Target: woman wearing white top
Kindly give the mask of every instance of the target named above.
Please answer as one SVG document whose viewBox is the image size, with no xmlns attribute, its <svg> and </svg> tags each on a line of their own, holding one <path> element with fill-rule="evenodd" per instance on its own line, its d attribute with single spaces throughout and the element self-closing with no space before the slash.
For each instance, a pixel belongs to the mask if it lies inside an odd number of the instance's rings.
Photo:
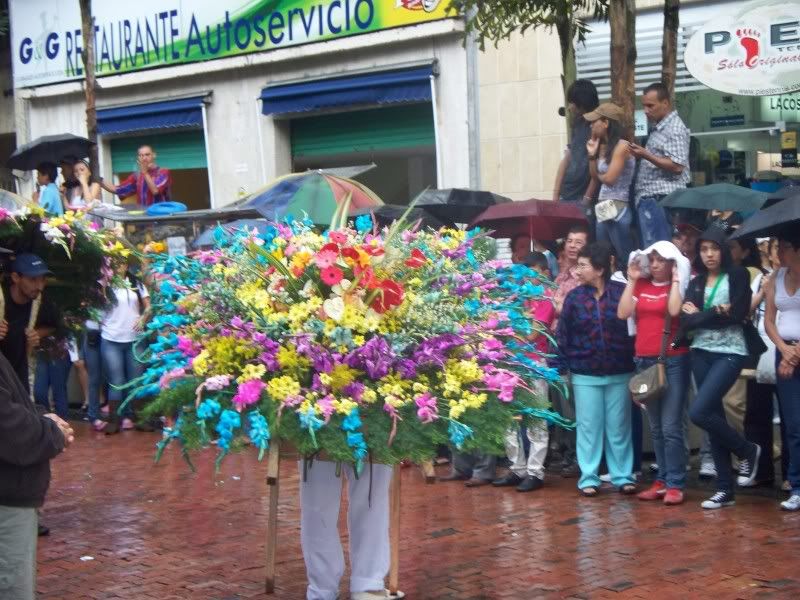
<svg viewBox="0 0 800 600">
<path fill-rule="evenodd" d="M 79 184 L 71 189 L 71 195 L 68 199 L 68 208 L 72 210 L 85 210 L 101 200 L 101 188 L 99 183 L 94 180 L 87 160 L 81 159 L 74 164 L 73 173 Z"/>
<path fill-rule="evenodd" d="M 131 419 L 134 411 L 128 406 L 121 416 L 117 413 L 124 393 L 119 388 L 139 376 L 141 369 L 134 356 L 134 344 L 148 319 L 150 306 L 148 291 L 135 275 L 130 272 L 128 264 L 122 264 L 117 273 L 125 278 L 126 285 L 112 289 L 114 305 L 105 313 L 101 325 L 101 353 L 103 366 L 109 385 L 110 422 L 105 430 L 107 434 L 117 433 L 120 428 L 119 417 L 122 416 L 121 428 L 125 430 L 132 429 L 134 425 Z"/>
<path fill-rule="evenodd" d="M 800 363 L 800 235 L 788 232 L 779 236 L 778 251 L 782 267 L 768 283 L 765 291 L 766 301 L 765 328 L 767 334 L 776 346 L 776 362 L 778 398 L 781 409 L 781 421 L 785 425 L 787 445 L 782 449 L 789 454 L 788 478 L 791 488 L 791 497 L 780 505 L 785 510 L 795 511 L 800 510 L 800 371 L 797 367 Z M 780 310 L 780 319 L 775 318 Z"/>
</svg>

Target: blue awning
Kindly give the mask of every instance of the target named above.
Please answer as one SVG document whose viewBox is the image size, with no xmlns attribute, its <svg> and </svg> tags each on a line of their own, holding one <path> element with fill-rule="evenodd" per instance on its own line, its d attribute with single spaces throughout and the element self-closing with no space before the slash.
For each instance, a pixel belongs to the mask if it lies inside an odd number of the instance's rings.
<svg viewBox="0 0 800 600">
<path fill-rule="evenodd" d="M 431 101 L 430 77 L 433 72 L 433 67 L 429 65 L 418 68 L 358 75 L 267 87 L 263 89 L 260 98 L 263 102 L 262 113 L 266 115 L 274 114 L 307 112 L 342 106 L 421 102 Z"/>
<path fill-rule="evenodd" d="M 115 134 L 154 129 L 181 128 L 194 128 L 203 126 L 202 111 L 204 96 L 195 97 L 99 110 L 97 112 L 97 130 L 99 134 Z"/>
</svg>

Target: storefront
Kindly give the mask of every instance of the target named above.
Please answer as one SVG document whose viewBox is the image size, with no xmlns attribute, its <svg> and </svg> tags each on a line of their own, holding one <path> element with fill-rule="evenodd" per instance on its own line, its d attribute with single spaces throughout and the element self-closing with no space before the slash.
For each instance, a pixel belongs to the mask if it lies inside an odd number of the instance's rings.
<svg viewBox="0 0 800 600">
<path fill-rule="evenodd" d="M 761 0 L 757 2 L 708 2 L 681 5 L 675 107 L 692 134 L 690 157 L 693 182 L 698 185 L 715 182 L 748 183 L 767 189 L 778 186 L 787 178 L 800 178 L 797 164 L 782 147 L 800 128 L 800 64 L 800 25 L 796 3 Z M 660 79 L 663 12 L 658 10 L 637 13 L 637 47 L 636 86 L 638 95 L 649 84 Z M 610 97 L 609 27 L 607 23 L 594 23 L 586 45 L 578 48 L 578 75 L 595 81 L 602 97 Z M 776 60 L 787 61 L 788 68 L 776 72 Z M 637 127 L 637 134 L 647 134 L 641 127 Z M 640 112 L 637 120 L 641 122 L 645 116 Z"/>
<path fill-rule="evenodd" d="M 404 203 L 425 187 L 465 187 L 475 180 L 477 141 L 468 124 L 476 77 L 471 75 L 463 42 L 463 21 L 448 15 L 445 2 L 433 0 L 347 0 L 251 2 L 243 9 L 230 0 L 195 2 L 190 9 L 168 10 L 152 0 L 145 0 L 122 16 L 116 2 L 98 0 L 92 4 L 97 24 L 96 47 L 99 75 L 97 96 L 101 175 L 122 178 L 135 168 L 136 148 L 143 143 L 155 148 L 159 164 L 173 171 L 173 198 L 196 208 L 225 205 L 290 171 L 374 162 L 378 166 L 362 179 L 389 203 Z M 26 124 L 18 134 L 18 143 L 52 132 L 85 133 L 85 105 L 80 80 L 80 22 L 77 3 L 55 0 L 11 1 L 11 11 L 17 120 Z M 46 28 L 33 15 L 58 12 L 61 27 Z"/>
</svg>

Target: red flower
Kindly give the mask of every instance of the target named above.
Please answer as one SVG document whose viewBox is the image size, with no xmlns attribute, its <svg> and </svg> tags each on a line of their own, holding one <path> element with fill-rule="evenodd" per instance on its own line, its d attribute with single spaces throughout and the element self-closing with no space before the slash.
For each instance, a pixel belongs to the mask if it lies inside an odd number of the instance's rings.
<svg viewBox="0 0 800 600">
<path fill-rule="evenodd" d="M 404 297 L 404 291 L 402 285 L 392 280 L 385 279 L 376 282 L 375 288 L 380 292 L 371 303 L 371 307 L 378 313 L 383 313 L 392 308 L 401 304 Z"/>
<path fill-rule="evenodd" d="M 320 250 L 320 252 L 326 251 L 330 251 L 336 253 L 338 256 L 338 254 L 340 250 L 339 246 L 335 243 L 328 243 L 323 246 Z"/>
<path fill-rule="evenodd" d="M 339 283 L 343 278 L 343 272 L 339 268 L 334 266 L 329 267 L 325 268 L 320 271 L 320 276 L 322 280 L 325 284 L 329 286 L 333 286 Z"/>
<path fill-rule="evenodd" d="M 380 247 L 369 244 L 365 244 L 360 247 L 363 251 L 371 256 L 379 256 L 384 254 L 384 249 Z"/>
<path fill-rule="evenodd" d="M 418 268 L 422 266 L 427 262 L 427 258 L 421 250 L 417 248 L 413 249 L 409 258 L 405 262 L 406 266 L 413 268 Z"/>
</svg>

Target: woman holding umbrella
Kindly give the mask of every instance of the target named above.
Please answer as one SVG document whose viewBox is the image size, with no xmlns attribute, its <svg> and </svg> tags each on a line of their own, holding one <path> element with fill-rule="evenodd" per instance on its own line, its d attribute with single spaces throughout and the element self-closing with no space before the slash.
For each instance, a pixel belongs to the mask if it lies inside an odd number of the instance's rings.
<svg viewBox="0 0 800 600">
<path fill-rule="evenodd" d="M 749 354 L 743 324 L 750 311 L 751 298 L 750 277 L 746 268 L 735 266 L 732 261 L 725 234 L 721 228 L 712 225 L 699 237 L 695 265 L 698 275 L 690 282 L 681 311 L 681 325 L 675 346 L 685 345 L 691 333 L 690 353 L 692 368 L 697 388 L 695 400 L 690 409 L 690 418 L 697 425 L 709 433 L 712 453 L 717 473 L 717 491 L 700 505 L 706 509 L 717 509 L 735 504 L 734 483 L 731 474 L 731 452 L 739 457 L 739 485 L 749 485 L 756 478 L 761 448 L 757 445 L 749 442 L 727 423 L 722 398 L 736 381 Z"/>
</svg>

